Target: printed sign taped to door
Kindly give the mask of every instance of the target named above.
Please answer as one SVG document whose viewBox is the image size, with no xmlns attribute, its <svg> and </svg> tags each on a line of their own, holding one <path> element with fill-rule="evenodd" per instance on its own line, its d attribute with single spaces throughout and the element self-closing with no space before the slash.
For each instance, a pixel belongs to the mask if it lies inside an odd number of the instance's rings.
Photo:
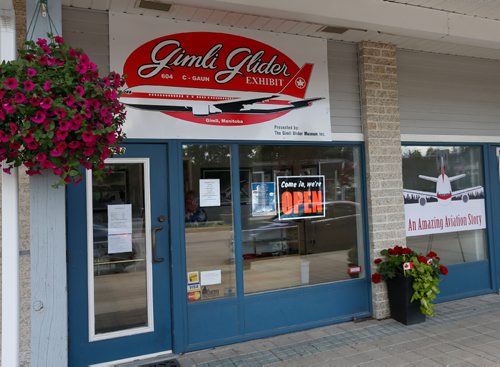
<svg viewBox="0 0 500 367">
<path fill-rule="evenodd" d="M 316 176 L 277 176 L 278 210 L 279 220 L 291 220 L 303 218 L 308 218 L 325 217 L 325 176 L 320 175 Z"/>
</svg>

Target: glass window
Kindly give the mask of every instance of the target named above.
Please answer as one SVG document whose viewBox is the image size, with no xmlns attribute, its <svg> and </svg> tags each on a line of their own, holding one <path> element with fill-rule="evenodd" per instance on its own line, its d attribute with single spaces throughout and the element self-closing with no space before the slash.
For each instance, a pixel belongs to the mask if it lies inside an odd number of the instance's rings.
<svg viewBox="0 0 500 367">
<path fill-rule="evenodd" d="M 187 264 L 188 301 L 193 302 L 236 295 L 233 235 L 232 197 L 230 160 L 230 146 L 213 144 L 190 144 L 183 146 L 184 196 L 185 208 L 185 233 Z"/>
<path fill-rule="evenodd" d="M 96 335 L 115 331 L 148 326 L 150 315 L 148 308 L 148 255 L 146 249 L 146 213 L 149 205 L 145 199 L 146 190 L 145 183 L 145 162 L 139 163 L 111 163 L 106 165 L 112 169 L 112 174 L 105 177 L 102 181 L 92 182 L 91 198 L 92 202 L 93 254 L 93 267 L 94 331 Z"/>
<path fill-rule="evenodd" d="M 239 151 L 241 188 L 240 192 L 242 225 L 242 244 L 244 267 L 244 293 L 251 293 L 348 279 L 365 275 L 362 266 L 363 236 L 361 210 L 361 188 L 359 148 L 350 146 L 338 146 L 242 145 Z M 281 187 L 297 185 L 295 192 L 288 192 L 280 197 Z M 314 191 L 299 189 L 301 185 L 324 188 Z"/>
<path fill-rule="evenodd" d="M 407 246 L 425 254 L 432 250 L 438 253 L 443 263 L 450 264 L 487 259 L 484 197 L 483 164 L 481 147 L 473 146 L 406 146 L 402 148 L 403 160 L 403 179 L 407 232 Z"/>
</svg>

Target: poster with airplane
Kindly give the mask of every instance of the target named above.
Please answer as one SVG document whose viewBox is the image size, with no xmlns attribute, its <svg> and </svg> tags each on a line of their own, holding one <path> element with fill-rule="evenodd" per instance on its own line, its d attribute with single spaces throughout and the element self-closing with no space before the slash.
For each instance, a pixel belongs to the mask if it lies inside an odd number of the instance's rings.
<svg viewBox="0 0 500 367">
<path fill-rule="evenodd" d="M 326 41 L 306 37 L 164 19 L 131 14 L 112 13 L 110 17 L 110 32 L 111 68 L 126 75 L 126 84 L 121 100 L 127 107 L 127 119 L 125 130 L 129 138 L 197 138 L 210 139 L 326 141 L 331 139 Z"/>
<path fill-rule="evenodd" d="M 435 191 L 425 191 L 409 189 L 403 189 L 405 207 L 406 233 L 407 237 L 442 233 L 463 231 L 486 228 L 485 206 L 484 199 L 484 186 L 475 186 L 453 191 L 452 183 L 464 178 L 467 174 L 463 173 L 449 177 L 446 173 L 444 158 L 440 157 L 440 173 L 436 178 L 424 175 L 418 175 L 419 179 L 435 183 Z"/>
</svg>

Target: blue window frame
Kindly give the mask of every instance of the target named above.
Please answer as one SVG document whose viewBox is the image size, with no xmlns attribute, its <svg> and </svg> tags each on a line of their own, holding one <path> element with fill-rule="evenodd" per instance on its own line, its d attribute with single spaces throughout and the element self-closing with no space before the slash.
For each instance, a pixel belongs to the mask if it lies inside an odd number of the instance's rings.
<svg viewBox="0 0 500 367">
<path fill-rule="evenodd" d="M 236 292 L 229 297 L 200 301 L 189 301 L 186 296 L 187 278 L 187 269 L 184 262 L 184 274 L 178 274 L 178 279 L 182 278 L 184 287 L 174 287 L 178 292 L 173 299 L 184 299 L 182 313 L 185 317 L 181 340 L 174 340 L 175 350 L 186 351 L 199 349 L 307 328 L 369 316 L 371 312 L 371 288 L 369 275 L 351 279 L 346 275 L 342 281 L 327 281 L 322 283 L 288 288 L 278 288 L 263 292 L 245 294 L 244 285 L 244 274 L 246 265 L 243 259 L 243 247 L 242 206 L 247 197 L 242 195 L 231 195 L 234 238 L 234 266 L 236 273 Z M 346 146 L 358 150 L 359 180 L 360 193 L 359 202 L 363 242 L 360 248 L 367 253 L 366 208 L 364 185 L 364 153 L 362 144 L 341 142 L 336 144 L 280 143 L 282 147 L 295 147 L 299 150 L 304 148 L 320 146 L 326 148 Z M 257 145 L 263 147 L 274 147 L 277 143 L 250 142 L 230 143 L 231 192 L 240 193 L 242 180 L 246 180 L 248 176 L 248 168 L 241 164 L 240 150 L 242 146 Z M 227 142 L 183 141 L 178 143 L 178 167 L 183 166 L 182 146 L 197 144 L 223 144 L 227 146 Z M 185 245 L 185 226 L 179 222 L 179 227 L 172 230 L 180 235 L 180 243 Z M 182 189 L 189 178 L 183 175 L 177 178 L 177 185 L 181 190 L 176 197 L 182 196 Z M 178 200 L 179 207 L 173 210 L 183 217 L 185 209 L 183 200 Z M 364 255 L 361 269 L 369 269 L 369 260 Z M 180 254 L 179 259 L 185 259 L 186 253 L 185 248 L 179 248 Z M 220 173 L 221 183 L 224 174 Z M 208 214 L 210 208 L 205 208 Z"/>
</svg>

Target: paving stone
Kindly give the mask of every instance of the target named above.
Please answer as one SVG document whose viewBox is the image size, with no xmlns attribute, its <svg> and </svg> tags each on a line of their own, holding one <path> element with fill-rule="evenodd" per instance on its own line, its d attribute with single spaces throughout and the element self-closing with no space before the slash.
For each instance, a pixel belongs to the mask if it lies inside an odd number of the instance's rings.
<svg viewBox="0 0 500 367">
<path fill-rule="evenodd" d="M 310 366 L 319 367 L 328 366 L 343 367 L 360 366 L 365 367 L 392 366 L 500 366 L 500 299 L 499 295 L 488 295 L 469 299 L 440 304 L 436 308 L 436 317 L 428 318 L 425 323 L 411 326 L 405 326 L 390 319 L 382 320 L 369 320 L 328 326 L 296 333 L 190 353 L 178 356 L 182 367 L 277 367 Z"/>
</svg>

